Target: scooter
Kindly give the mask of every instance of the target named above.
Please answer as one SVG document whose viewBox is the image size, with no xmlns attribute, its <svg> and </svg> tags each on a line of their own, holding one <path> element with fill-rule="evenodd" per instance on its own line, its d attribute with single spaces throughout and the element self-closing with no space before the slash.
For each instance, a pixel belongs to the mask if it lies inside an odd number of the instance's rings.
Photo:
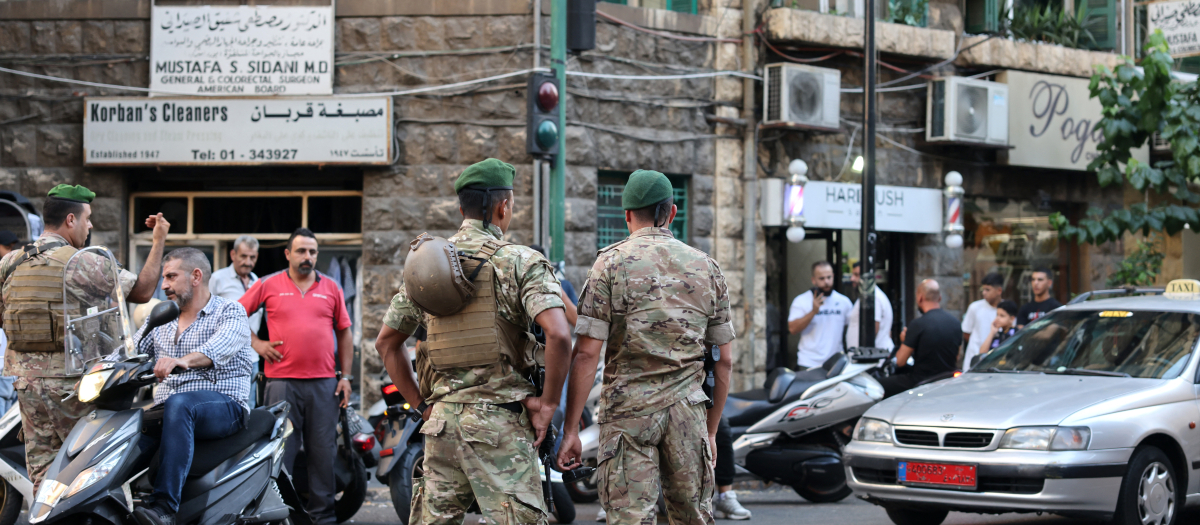
<svg viewBox="0 0 1200 525">
<path fill-rule="evenodd" d="M 0 419 L 0 478 L 3 478 L 3 486 L 0 490 L 0 525 L 12 525 L 16 523 L 25 501 L 32 501 L 32 485 L 28 477 L 25 458 L 25 446 L 20 436 L 22 431 L 22 420 L 18 404 L 13 403 Z"/>
<path fill-rule="evenodd" d="M 51 464 L 29 511 L 30 524 L 55 523 L 73 524 L 90 523 L 134 524 L 133 509 L 152 493 L 158 454 L 146 451 L 144 440 L 156 424 L 161 426 L 162 410 L 151 409 L 152 400 L 139 401 L 139 392 L 157 382 L 153 370 L 155 363 L 144 353 L 125 357 L 124 350 L 135 346 L 118 341 L 121 360 L 93 364 L 82 377 L 76 394 L 82 402 L 95 404 L 95 410 L 78 421 Z M 198 441 L 176 519 L 179 524 L 311 524 L 282 462 L 285 442 L 293 430 L 287 416 L 289 403 L 281 402 L 264 409 L 251 410 L 244 429 L 224 439 Z M 145 333 L 178 317 L 180 311 L 174 301 L 156 304 L 148 319 Z M 68 327 L 68 333 L 84 331 L 92 324 Z M 114 342 L 109 335 L 99 338 L 81 337 L 85 340 Z M 114 311 L 115 307 L 87 317 Z"/>
</svg>

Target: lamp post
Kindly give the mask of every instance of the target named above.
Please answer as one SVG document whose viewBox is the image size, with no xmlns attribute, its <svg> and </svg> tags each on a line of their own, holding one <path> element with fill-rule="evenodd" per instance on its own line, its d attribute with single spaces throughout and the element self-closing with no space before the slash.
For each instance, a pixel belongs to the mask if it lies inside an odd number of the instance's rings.
<svg viewBox="0 0 1200 525">
<path fill-rule="evenodd" d="M 860 304 L 859 342 L 862 347 L 874 347 L 875 336 L 874 323 L 876 278 L 875 273 L 875 249 L 877 238 L 875 227 L 875 204 L 876 158 L 875 152 L 877 104 L 876 93 L 877 71 L 876 20 L 876 0 L 865 0 L 864 49 L 865 63 L 863 111 L 864 131 L 863 157 L 864 161 L 861 194 L 861 274 L 859 290 Z"/>
<path fill-rule="evenodd" d="M 960 173 L 956 171 L 951 171 L 945 176 L 944 180 L 946 187 L 944 191 L 945 207 L 946 214 L 945 219 L 946 223 L 944 229 L 947 234 L 944 240 L 945 245 L 950 248 L 960 248 L 963 244 L 962 234 L 964 230 L 962 212 L 962 198 L 965 192 L 962 186 L 963 179 Z"/>
<path fill-rule="evenodd" d="M 806 235 L 804 227 L 806 220 L 803 214 L 804 198 L 804 188 L 809 180 L 806 176 L 809 168 L 803 159 L 795 159 L 790 162 L 788 167 L 791 177 L 786 188 L 784 205 L 789 227 L 785 233 L 790 242 L 798 243 L 804 239 Z"/>
</svg>

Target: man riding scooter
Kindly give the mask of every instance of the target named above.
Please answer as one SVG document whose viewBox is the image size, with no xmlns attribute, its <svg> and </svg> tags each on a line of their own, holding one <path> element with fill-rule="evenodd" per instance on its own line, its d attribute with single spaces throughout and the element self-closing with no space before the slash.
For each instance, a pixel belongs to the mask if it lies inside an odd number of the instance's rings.
<svg viewBox="0 0 1200 525">
<path fill-rule="evenodd" d="M 162 407 L 161 461 L 154 483 L 154 495 L 148 503 L 134 510 L 134 518 L 143 525 L 167 525 L 175 523 L 174 517 L 179 509 L 182 489 L 192 463 L 196 441 L 224 438 L 243 429 L 249 410 L 247 403 L 252 365 L 249 332 L 245 310 L 237 303 L 210 294 L 208 287 L 211 267 L 205 255 L 195 248 L 179 248 L 164 256 L 162 289 L 180 308 L 179 319 L 153 329 L 140 350 L 155 359 L 154 374 L 160 383 L 154 394 L 155 408 Z M 133 339 L 141 342 L 145 325 Z"/>
</svg>

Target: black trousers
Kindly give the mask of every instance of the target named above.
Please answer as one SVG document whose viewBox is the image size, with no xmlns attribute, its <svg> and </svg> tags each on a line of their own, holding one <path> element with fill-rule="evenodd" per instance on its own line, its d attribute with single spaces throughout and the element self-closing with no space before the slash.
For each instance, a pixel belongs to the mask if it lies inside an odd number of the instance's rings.
<svg viewBox="0 0 1200 525">
<path fill-rule="evenodd" d="M 715 470 L 715 480 L 718 487 L 732 485 L 735 477 L 735 469 L 733 447 L 733 442 L 730 425 L 727 418 L 722 417 L 716 435 L 716 442 L 717 452 Z"/>
<path fill-rule="evenodd" d="M 335 473 L 335 463 L 337 452 L 337 437 L 336 430 L 339 420 L 339 399 L 335 396 L 337 381 L 334 377 L 317 379 L 268 379 L 265 391 L 266 405 L 286 400 L 290 405 L 288 416 L 294 429 L 285 446 L 284 464 L 290 473 L 295 472 L 294 465 L 297 454 L 303 445 L 306 456 L 310 495 L 307 505 L 309 514 L 317 525 L 332 525 L 336 523 L 334 507 L 336 486 Z"/>
<path fill-rule="evenodd" d="M 879 382 L 884 389 L 884 397 L 887 398 L 906 391 L 914 387 L 925 378 L 912 374 L 897 374 L 880 379 Z"/>
</svg>

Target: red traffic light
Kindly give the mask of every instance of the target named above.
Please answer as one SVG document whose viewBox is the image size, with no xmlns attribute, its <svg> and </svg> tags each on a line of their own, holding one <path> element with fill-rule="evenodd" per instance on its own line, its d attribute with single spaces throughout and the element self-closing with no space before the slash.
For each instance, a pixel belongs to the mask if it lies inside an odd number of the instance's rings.
<svg viewBox="0 0 1200 525">
<path fill-rule="evenodd" d="M 541 111 L 552 111 L 558 105 L 559 97 L 558 89 L 555 83 L 550 81 L 545 81 L 538 87 L 537 104 Z"/>
</svg>

